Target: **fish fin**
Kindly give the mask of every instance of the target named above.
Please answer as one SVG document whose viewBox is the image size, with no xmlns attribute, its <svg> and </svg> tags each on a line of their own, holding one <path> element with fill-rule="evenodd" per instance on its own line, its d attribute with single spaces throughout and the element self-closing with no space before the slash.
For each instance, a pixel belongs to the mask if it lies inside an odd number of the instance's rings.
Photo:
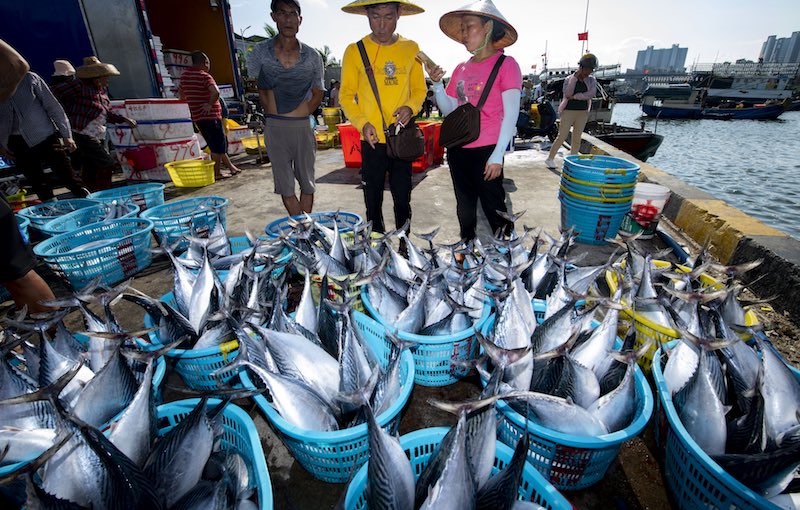
<svg viewBox="0 0 800 510">
<path fill-rule="evenodd" d="M 11 472 L 4 473 L 0 478 L 0 485 L 4 485 L 10 483 L 23 474 L 32 474 L 36 472 L 62 448 L 73 436 L 74 432 L 68 432 L 59 437 L 54 440 L 54 444 L 35 459 L 27 463 L 25 463 L 18 469 Z M 4 452 L 2 456 L 6 454 Z"/>
<path fill-rule="evenodd" d="M 493 396 L 478 400 L 472 400 L 457 402 L 449 402 L 436 399 L 427 399 L 428 404 L 436 408 L 457 416 L 469 414 L 493 404 L 498 400 L 505 397 L 497 396 Z"/>
<path fill-rule="evenodd" d="M 76 375 L 82 366 L 82 363 L 75 363 L 70 369 L 61 376 L 52 384 L 32 392 L 26 393 L 0 401 L 0 405 L 7 405 L 32 402 L 45 400 L 51 402 L 57 410 L 64 410 L 58 397 L 63 390 Z"/>
</svg>

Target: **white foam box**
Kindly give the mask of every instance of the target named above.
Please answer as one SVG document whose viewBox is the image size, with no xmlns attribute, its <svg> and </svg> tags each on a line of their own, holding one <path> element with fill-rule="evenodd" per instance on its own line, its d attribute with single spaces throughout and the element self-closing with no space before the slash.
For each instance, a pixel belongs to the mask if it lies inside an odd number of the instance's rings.
<svg viewBox="0 0 800 510">
<path fill-rule="evenodd" d="M 170 77 L 175 78 L 180 78 L 184 72 L 189 66 L 166 64 L 166 70 Z"/>
<path fill-rule="evenodd" d="M 189 108 L 188 103 L 177 99 L 150 98 L 148 99 L 131 99 L 125 100 L 125 107 L 127 112 L 127 116 L 137 121 L 152 121 L 177 120 L 191 118 L 191 114 Z"/>
<path fill-rule="evenodd" d="M 185 140 L 194 136 L 194 130 L 192 120 L 189 118 L 185 119 L 145 121 L 139 121 L 134 131 L 136 139 L 141 142 L 156 142 L 178 140 Z"/>
<path fill-rule="evenodd" d="M 184 140 L 170 141 L 159 143 L 145 143 L 144 145 L 153 148 L 156 154 L 157 164 L 162 165 L 169 162 L 191 159 L 197 159 L 203 156 L 197 137 L 193 136 Z"/>
<path fill-rule="evenodd" d="M 234 89 L 233 85 L 227 84 L 222 84 L 218 86 L 218 88 L 220 93 L 220 97 L 224 99 L 230 99 L 235 97 Z"/>
<path fill-rule="evenodd" d="M 253 131 L 245 126 L 229 128 L 227 134 L 227 139 L 229 143 L 239 141 L 243 139 L 254 135 Z"/>
<path fill-rule="evenodd" d="M 128 124 L 108 124 L 107 129 L 107 133 L 108 137 L 114 145 L 116 147 L 121 146 L 125 147 L 137 145 L 136 139 L 134 135 L 134 131 Z"/>
<path fill-rule="evenodd" d="M 242 141 L 237 140 L 235 141 L 228 141 L 227 155 L 235 155 L 245 153 L 246 151 Z"/>
<path fill-rule="evenodd" d="M 167 65 L 174 65 L 191 66 L 191 53 L 187 51 L 175 50 L 161 50 L 164 56 L 164 60 Z"/>
</svg>

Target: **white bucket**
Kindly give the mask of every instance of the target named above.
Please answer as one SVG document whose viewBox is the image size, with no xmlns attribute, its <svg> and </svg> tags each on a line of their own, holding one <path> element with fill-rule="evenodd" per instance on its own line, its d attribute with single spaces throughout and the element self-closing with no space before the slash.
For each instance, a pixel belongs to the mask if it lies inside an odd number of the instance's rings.
<svg viewBox="0 0 800 510">
<path fill-rule="evenodd" d="M 664 186 L 648 183 L 637 183 L 634 189 L 634 193 L 630 212 L 626 214 L 620 227 L 620 233 L 627 235 L 641 234 L 640 239 L 651 239 L 654 235 L 662 212 L 671 194 L 670 190 Z"/>
</svg>

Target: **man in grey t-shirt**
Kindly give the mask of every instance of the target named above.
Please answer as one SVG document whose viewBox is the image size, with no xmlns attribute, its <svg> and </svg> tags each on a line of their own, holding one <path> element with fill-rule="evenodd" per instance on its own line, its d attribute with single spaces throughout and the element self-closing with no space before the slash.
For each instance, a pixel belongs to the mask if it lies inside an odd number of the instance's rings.
<svg viewBox="0 0 800 510">
<path fill-rule="evenodd" d="M 289 215 L 293 216 L 312 211 L 315 187 L 314 168 L 316 149 L 316 141 L 309 117 L 321 103 L 324 93 L 322 57 L 315 49 L 299 41 L 296 37 L 302 20 L 300 5 L 296 0 L 271 0 L 271 16 L 277 25 L 278 35 L 256 46 L 248 60 L 248 74 L 256 77 L 261 101 L 266 113 L 265 126 L 265 142 L 272 166 L 276 194 L 280 194 Z M 300 184 L 300 199 L 295 195 L 295 179 Z"/>
</svg>

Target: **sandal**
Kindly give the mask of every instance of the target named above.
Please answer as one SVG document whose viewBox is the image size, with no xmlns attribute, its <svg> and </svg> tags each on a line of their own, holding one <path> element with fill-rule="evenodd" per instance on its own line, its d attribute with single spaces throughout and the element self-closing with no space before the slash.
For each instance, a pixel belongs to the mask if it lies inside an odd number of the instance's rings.
<svg viewBox="0 0 800 510">
<path fill-rule="evenodd" d="M 215 180 L 220 181 L 218 180 L 223 180 L 231 178 L 233 176 L 230 174 L 218 174 L 220 175 L 215 175 Z"/>
</svg>

